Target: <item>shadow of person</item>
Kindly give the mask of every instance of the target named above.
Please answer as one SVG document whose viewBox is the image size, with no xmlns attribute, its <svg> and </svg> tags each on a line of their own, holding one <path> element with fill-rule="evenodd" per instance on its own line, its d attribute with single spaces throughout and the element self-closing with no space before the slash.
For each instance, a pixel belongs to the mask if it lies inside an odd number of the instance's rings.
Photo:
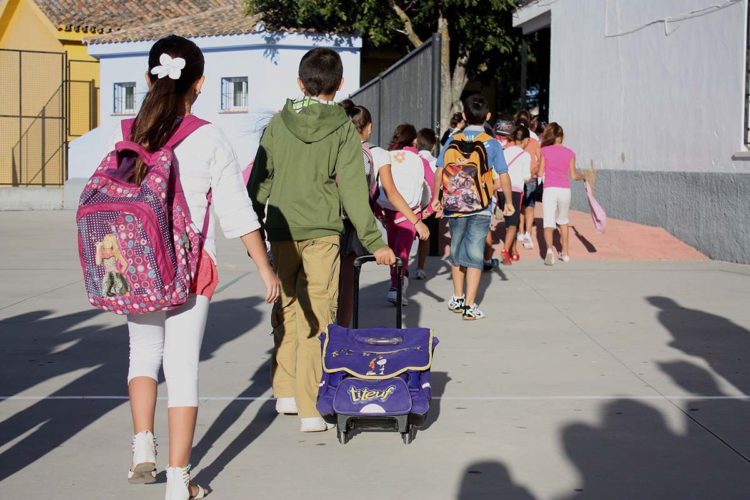
<svg viewBox="0 0 750 500">
<path fill-rule="evenodd" d="M 192 454 L 191 459 L 196 468 L 204 457 L 224 433 L 237 422 L 247 408 L 271 389 L 270 368 L 269 364 L 262 364 L 250 378 L 250 385 L 225 407 L 211 425 L 194 448 Z M 273 400 L 265 400 L 262 404 L 256 415 L 241 433 L 208 465 L 198 472 L 198 476 L 204 484 L 210 484 L 223 469 L 243 450 L 247 447 L 271 425 L 276 415 Z M 271 348 L 267 353 L 270 359 L 273 350 Z"/>
<path fill-rule="evenodd" d="M 576 226 L 570 224 L 570 229 L 574 234 L 587 251 L 589 253 L 596 253 L 597 251 L 596 247 L 582 234 L 578 230 Z"/>
<path fill-rule="evenodd" d="M 682 307 L 671 298 L 660 296 L 651 296 L 646 298 L 647 302 L 659 309 L 656 317 L 673 338 L 669 345 L 689 355 L 703 358 L 710 366 L 712 370 L 746 394 L 750 394 L 750 372 L 744 353 L 750 352 L 750 331 L 724 317 L 704 311 Z"/>
<path fill-rule="evenodd" d="M 592 499 L 660 499 L 747 498 L 736 494 L 741 491 L 750 491 L 750 479 L 744 471 L 748 464 L 725 453 L 721 444 L 699 426 L 688 422 L 686 435 L 674 432 L 668 427 L 663 414 L 654 407 L 634 400 L 622 399 L 605 405 L 601 414 L 601 423 L 597 425 L 578 423 L 567 426 L 562 433 L 562 439 L 567 456 L 577 468 L 582 478 L 578 489 L 561 498 Z M 735 492 L 728 492 L 729 483 Z"/>
<path fill-rule="evenodd" d="M 25 436 L 0 454 L 0 480 L 20 471 L 61 445 L 112 410 L 127 402 L 128 334 L 126 326 L 104 327 L 100 325 L 75 327 L 80 323 L 98 314 L 97 310 L 50 318 L 49 310 L 9 318 L 0 323 L 0 334 L 4 345 L 12 345 L 23 352 L 27 358 L 37 361 L 45 367 L 50 360 L 55 362 L 37 374 L 27 366 L 28 360 L 9 360 L 2 368 L 2 383 L 16 392 L 40 383 L 52 377 L 85 369 L 89 370 L 49 395 L 0 422 L 0 446 L 7 444 L 21 436 Z M 255 327 L 262 315 L 257 308 L 262 302 L 257 298 L 219 300 L 210 306 L 209 317 L 200 360 L 210 359 L 223 344 L 232 341 Z M 130 429 L 122 429 L 122 435 L 129 435 Z"/>
<path fill-rule="evenodd" d="M 500 499 L 505 500 L 534 500 L 535 498 L 527 488 L 515 484 L 507 468 L 501 462 L 493 460 L 487 460 L 472 463 L 466 467 L 462 474 L 462 478 L 457 498 L 459 500 Z"/>
</svg>

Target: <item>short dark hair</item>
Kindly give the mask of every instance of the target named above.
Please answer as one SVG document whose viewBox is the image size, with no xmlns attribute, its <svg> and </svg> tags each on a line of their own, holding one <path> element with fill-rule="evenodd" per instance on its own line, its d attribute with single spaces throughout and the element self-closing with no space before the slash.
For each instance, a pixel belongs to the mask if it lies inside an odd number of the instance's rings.
<svg viewBox="0 0 750 500">
<path fill-rule="evenodd" d="M 337 91 L 343 76 L 343 65 L 339 54 L 335 51 L 329 48 L 323 48 L 319 47 L 310 50 L 302 57 L 299 67 L 298 75 L 304 86 L 307 93 L 311 96 L 328 95 L 333 94 Z"/>
<path fill-rule="evenodd" d="M 423 128 L 418 131 L 416 141 L 417 139 L 417 149 L 431 151 L 437 143 L 437 138 L 436 134 L 434 130 L 429 128 Z"/>
<path fill-rule="evenodd" d="M 487 115 L 489 112 L 489 104 L 486 98 L 482 94 L 476 93 L 478 94 L 473 94 L 467 97 L 463 100 L 464 112 L 468 125 L 483 125 L 487 119 Z"/>
</svg>

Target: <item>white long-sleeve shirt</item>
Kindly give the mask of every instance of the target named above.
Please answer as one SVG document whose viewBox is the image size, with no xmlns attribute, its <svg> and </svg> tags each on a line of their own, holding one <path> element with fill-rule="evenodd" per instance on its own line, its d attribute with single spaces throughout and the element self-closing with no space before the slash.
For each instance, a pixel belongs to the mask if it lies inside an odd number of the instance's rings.
<svg viewBox="0 0 750 500">
<path fill-rule="evenodd" d="M 207 206 L 207 193 L 211 188 L 213 213 L 218 217 L 225 238 L 238 238 L 261 227 L 250 201 L 235 152 L 225 136 L 218 127 L 212 124 L 208 124 L 199 128 L 179 144 L 174 150 L 178 161 L 180 178 L 192 220 L 199 230 L 202 229 Z M 214 217 L 209 214 L 210 218 L 205 237 L 205 249 L 216 262 L 216 247 L 214 233 Z M 122 132 L 119 130 L 113 134 L 105 152 L 112 151 L 118 141 L 122 140 Z"/>
</svg>

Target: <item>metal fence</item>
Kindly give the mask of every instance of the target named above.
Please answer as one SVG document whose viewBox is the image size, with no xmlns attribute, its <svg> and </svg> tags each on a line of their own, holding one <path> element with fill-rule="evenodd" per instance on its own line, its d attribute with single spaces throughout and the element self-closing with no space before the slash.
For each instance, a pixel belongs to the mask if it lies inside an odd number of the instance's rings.
<svg viewBox="0 0 750 500">
<path fill-rule="evenodd" d="M 66 178 L 67 162 L 66 98 L 65 85 L 66 57 L 65 53 L 0 49 L 0 109 L 0 185 L 13 186 L 58 186 L 63 184 Z"/>
<path fill-rule="evenodd" d="M 67 97 L 66 101 L 67 105 L 66 113 L 68 118 L 67 133 L 69 140 L 79 137 L 98 126 L 98 118 L 99 88 L 96 81 L 99 71 L 99 61 L 69 59 L 67 63 Z"/>
<path fill-rule="evenodd" d="M 379 76 L 350 95 L 351 99 L 357 104 L 367 107 L 373 118 L 373 134 L 370 142 L 386 148 L 396 126 L 402 123 L 411 123 L 417 128 L 432 128 L 438 133 L 440 114 L 440 34 L 435 34 L 427 42 L 401 59 Z"/>
</svg>

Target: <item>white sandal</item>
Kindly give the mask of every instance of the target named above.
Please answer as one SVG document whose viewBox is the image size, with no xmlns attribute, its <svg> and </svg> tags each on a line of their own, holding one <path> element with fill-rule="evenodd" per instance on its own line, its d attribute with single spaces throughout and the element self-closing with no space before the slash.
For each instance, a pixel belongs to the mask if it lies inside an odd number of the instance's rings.
<svg viewBox="0 0 750 500">
<path fill-rule="evenodd" d="M 128 482 L 132 484 L 148 484 L 156 482 L 156 466 L 157 446 L 156 439 L 151 431 L 144 431 L 133 436 L 131 444 L 132 452 L 132 465 L 128 472 Z"/>
<path fill-rule="evenodd" d="M 167 486 L 165 500 L 196 500 L 205 498 L 210 492 L 199 485 L 190 482 L 190 474 L 191 464 L 184 468 L 178 467 L 167 467 L 166 471 L 167 475 Z M 190 494 L 190 486 L 196 487 L 198 491 L 195 496 Z"/>
</svg>

